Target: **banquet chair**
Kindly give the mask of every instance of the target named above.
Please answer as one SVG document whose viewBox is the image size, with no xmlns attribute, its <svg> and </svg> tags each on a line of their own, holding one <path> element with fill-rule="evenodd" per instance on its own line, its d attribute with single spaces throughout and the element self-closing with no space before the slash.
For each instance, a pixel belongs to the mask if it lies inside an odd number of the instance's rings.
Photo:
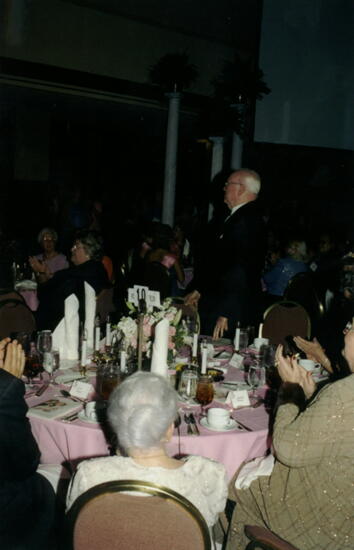
<svg viewBox="0 0 354 550">
<path fill-rule="evenodd" d="M 291 301 L 280 301 L 270 306 L 263 314 L 263 327 L 262 336 L 269 339 L 272 345 L 277 345 L 282 344 L 286 347 L 288 337 L 296 336 L 300 336 L 304 338 L 309 338 L 311 334 L 311 323 L 310 318 L 306 310 L 298 303 Z"/>
<path fill-rule="evenodd" d="M 307 272 L 297 274 L 291 278 L 284 292 L 284 300 L 289 301 L 294 301 L 296 302 L 305 308 L 311 320 L 312 332 L 316 335 L 318 326 L 324 315 L 325 310 L 323 305 L 319 298 L 318 294 L 315 288 L 312 274 Z"/>
<path fill-rule="evenodd" d="M 273 533 L 265 527 L 257 526 L 245 525 L 245 534 L 250 540 L 245 550 L 254 550 L 258 549 L 265 550 L 298 550 L 296 547 L 282 539 Z"/>
<path fill-rule="evenodd" d="M 136 550 L 154 550 L 158 549 L 183 550 L 211 550 L 211 541 L 208 526 L 197 508 L 183 496 L 172 490 L 153 483 L 133 480 L 122 480 L 103 483 L 93 487 L 78 497 L 68 513 L 66 549 L 81 550 L 123 549 Z"/>
</svg>

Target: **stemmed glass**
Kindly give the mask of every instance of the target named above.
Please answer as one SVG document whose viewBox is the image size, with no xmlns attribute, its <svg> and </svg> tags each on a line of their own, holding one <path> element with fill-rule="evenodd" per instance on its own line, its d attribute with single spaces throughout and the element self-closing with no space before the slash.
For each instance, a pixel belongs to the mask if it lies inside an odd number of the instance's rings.
<svg viewBox="0 0 354 550">
<path fill-rule="evenodd" d="M 52 334 L 50 330 L 45 330 L 38 333 L 37 340 L 37 348 L 42 358 L 43 368 L 50 376 L 50 382 L 54 381 L 53 380 L 53 368 L 52 345 Z"/>
<path fill-rule="evenodd" d="M 212 402 L 214 395 L 214 390 L 213 381 L 211 377 L 207 375 L 201 375 L 198 380 L 196 394 L 196 400 L 200 403 L 201 407 L 201 416 L 205 416 L 205 410 L 206 406 Z"/>
<path fill-rule="evenodd" d="M 262 367 L 258 365 L 250 365 L 249 368 L 247 375 L 247 381 L 250 386 L 252 390 L 252 397 L 256 397 L 256 390 L 259 386 L 261 384 L 262 378 Z"/>
</svg>

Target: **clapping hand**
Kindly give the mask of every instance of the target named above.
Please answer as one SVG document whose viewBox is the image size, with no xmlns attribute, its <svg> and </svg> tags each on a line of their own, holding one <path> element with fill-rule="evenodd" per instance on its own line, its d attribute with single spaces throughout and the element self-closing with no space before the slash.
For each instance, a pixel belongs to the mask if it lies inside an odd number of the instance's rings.
<svg viewBox="0 0 354 550">
<path fill-rule="evenodd" d="M 329 359 L 326 355 L 324 350 L 316 338 L 311 341 L 306 340 L 299 336 L 295 336 L 294 340 L 298 348 L 305 352 L 308 359 L 310 359 L 320 364 L 325 369 L 330 373 L 334 372 Z"/>
<path fill-rule="evenodd" d="M 0 341 L 0 368 L 8 372 L 17 378 L 21 378 L 24 369 L 25 363 L 25 355 L 21 345 L 15 340 L 11 342 L 10 338 L 6 338 Z"/>
<path fill-rule="evenodd" d="M 275 364 L 278 368 L 279 374 L 283 382 L 288 382 L 298 384 L 301 386 L 307 399 L 311 397 L 316 388 L 316 384 L 312 378 L 312 374 L 299 365 L 295 357 L 283 357 L 283 346 L 279 345 L 276 351 Z"/>
</svg>

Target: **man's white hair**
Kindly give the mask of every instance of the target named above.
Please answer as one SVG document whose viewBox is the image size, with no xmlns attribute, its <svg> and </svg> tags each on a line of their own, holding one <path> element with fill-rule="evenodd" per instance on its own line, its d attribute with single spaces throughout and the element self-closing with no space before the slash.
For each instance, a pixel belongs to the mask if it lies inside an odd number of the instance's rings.
<svg viewBox="0 0 354 550">
<path fill-rule="evenodd" d="M 258 195 L 259 192 L 261 187 L 261 179 L 259 175 L 256 171 L 249 169 L 241 169 L 236 172 L 238 172 L 242 173 L 243 177 L 243 182 L 245 186 L 249 192 Z"/>
</svg>

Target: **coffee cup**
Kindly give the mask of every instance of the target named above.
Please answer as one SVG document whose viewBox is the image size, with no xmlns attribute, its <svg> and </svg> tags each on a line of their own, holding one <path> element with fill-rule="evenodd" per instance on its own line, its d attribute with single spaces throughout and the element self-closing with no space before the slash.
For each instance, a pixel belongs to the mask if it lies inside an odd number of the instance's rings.
<svg viewBox="0 0 354 550">
<path fill-rule="evenodd" d="M 221 429 L 225 428 L 229 426 L 231 421 L 230 413 L 227 409 L 219 408 L 209 408 L 207 415 L 207 420 L 210 427 L 217 429 Z"/>
<path fill-rule="evenodd" d="M 97 404 L 95 401 L 91 401 L 91 402 L 86 403 L 85 408 L 85 416 L 90 420 L 98 422 L 97 408 Z"/>
<path fill-rule="evenodd" d="M 307 359 L 300 359 L 299 361 L 299 365 L 300 365 L 305 369 L 310 372 L 314 371 L 316 364 L 313 360 Z"/>
<path fill-rule="evenodd" d="M 264 338 L 258 337 L 254 339 L 254 346 L 258 349 L 259 349 L 263 346 L 265 346 L 269 345 L 269 340 L 268 338 Z"/>
</svg>

